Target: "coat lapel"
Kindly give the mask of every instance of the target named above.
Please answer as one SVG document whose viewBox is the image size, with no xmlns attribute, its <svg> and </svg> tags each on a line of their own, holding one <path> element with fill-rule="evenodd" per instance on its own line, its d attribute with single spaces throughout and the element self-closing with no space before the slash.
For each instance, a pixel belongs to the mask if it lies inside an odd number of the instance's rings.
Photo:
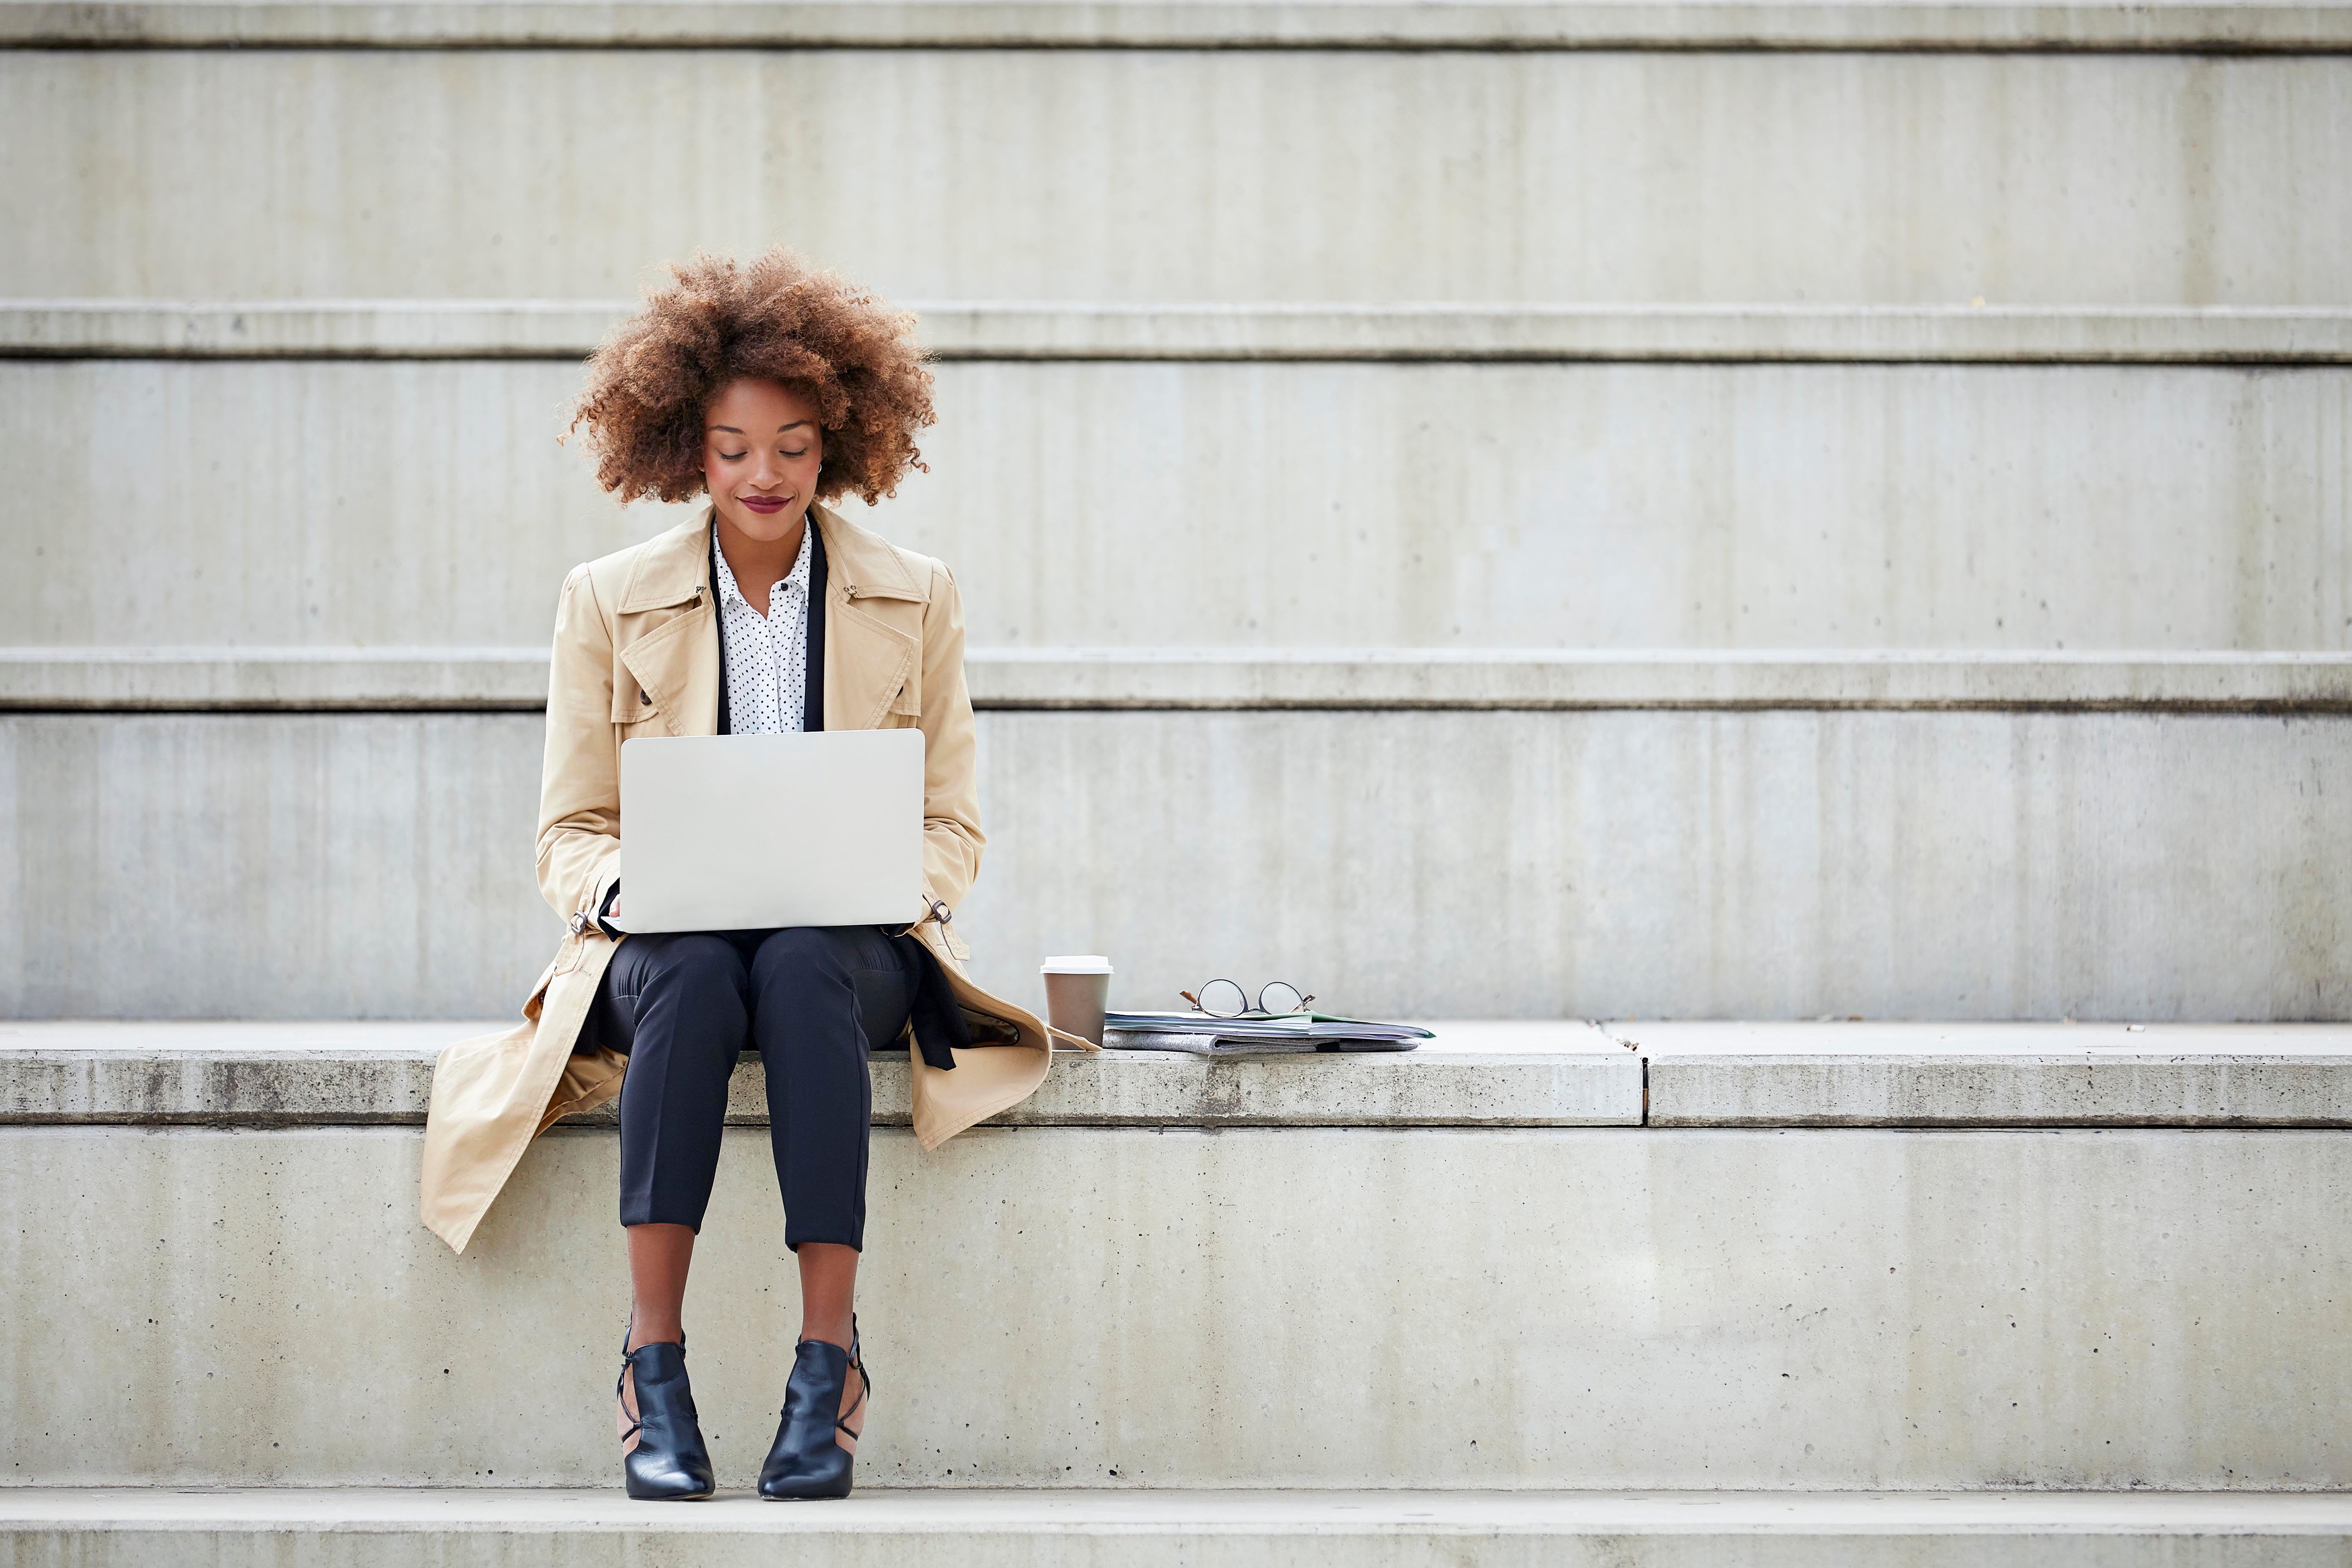
<svg viewBox="0 0 2352 1568">
<path fill-rule="evenodd" d="M 899 554 L 877 537 L 850 525 L 827 508 L 814 507 L 811 514 L 817 519 L 828 560 L 826 639 L 824 650 L 824 712 L 826 730 L 877 728 L 918 673 L 916 668 L 927 585 L 917 584 Z"/>
<path fill-rule="evenodd" d="M 614 721 L 626 723 L 658 715 L 671 735 L 703 736 L 716 734 L 719 671 L 717 624 L 707 552 L 709 511 L 652 542 L 625 586 L 617 611 L 618 660 L 630 679 L 614 681 Z"/>
<path fill-rule="evenodd" d="M 711 512 L 707 508 L 698 519 L 652 541 L 624 589 L 617 614 L 621 625 L 619 661 L 631 680 L 615 682 L 614 720 L 626 724 L 657 714 L 670 735 L 715 735 L 720 676 L 716 611 L 707 552 Z M 919 710 L 908 698 L 920 677 L 917 667 L 928 585 L 917 582 L 901 556 L 884 541 L 820 506 L 812 507 L 827 560 L 822 693 L 824 729 L 877 729 L 892 710 Z"/>
</svg>

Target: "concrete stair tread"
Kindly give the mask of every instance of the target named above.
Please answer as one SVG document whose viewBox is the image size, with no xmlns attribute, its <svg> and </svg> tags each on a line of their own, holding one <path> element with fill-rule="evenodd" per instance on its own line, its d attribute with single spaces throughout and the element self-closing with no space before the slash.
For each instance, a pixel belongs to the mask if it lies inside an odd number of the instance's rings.
<svg viewBox="0 0 2352 1568">
<path fill-rule="evenodd" d="M 1647 1058 L 1695 1057 L 1768 1060 L 1885 1057 L 2083 1059 L 2086 1057 L 2237 1059 L 2352 1057 L 2352 1023 L 2142 1023 L 2096 1021 L 1727 1020 L 1505 1019 L 1421 1019 L 1436 1035 L 1413 1052 L 1348 1058 L 1357 1063 L 1397 1062 L 1463 1056 L 1637 1054 Z M 328 1053 L 431 1057 L 455 1038 L 509 1026 L 512 1020 L 88 1019 L 0 1020 L 0 1054 L 26 1051 Z M 1096 1056 L 1064 1052 L 1059 1064 L 1090 1061 L 1115 1071 L 1163 1058 L 1159 1053 L 1114 1052 Z"/>
<path fill-rule="evenodd" d="M 1648 361 L 2014 363 L 2344 363 L 2352 361 L 2352 309 L 2323 306 L 2258 306 L 1684 303 L 1265 302 L 913 300 L 927 349 L 940 360 L 1039 360 L 1526 363 Z M 0 354 L 82 357 L 414 359 L 578 359 L 636 308 L 634 300 L 424 299 L 174 300 L 0 299 Z"/>
<path fill-rule="evenodd" d="M 1041 1092 L 996 1120 L 1010 1126 L 1634 1126 L 1642 1118 L 1642 1066 L 1627 1049 L 1589 1023 L 1504 1020 L 1445 1026 L 1444 1036 L 1415 1051 L 1211 1059 L 1163 1051 L 1064 1052 Z M 0 1024 L 0 1121 L 138 1124 L 184 1122 L 257 1126 L 413 1124 L 424 1121 L 434 1057 L 450 1041 L 509 1026 L 504 1019 L 472 1023 L 282 1023 L 79 1021 Z M 902 1126 L 909 1120 L 908 1065 L 902 1053 L 873 1058 L 876 1125 Z M 756 1058 L 745 1058 L 730 1084 L 730 1124 L 766 1125 L 764 1082 Z M 614 1123 L 611 1104 L 575 1120 L 589 1126 Z"/>
<path fill-rule="evenodd" d="M 1920 1127 L 2085 1126 L 2329 1127 L 2352 1125 L 2352 1025 L 2286 1025 L 1585 1022 L 1572 1020 L 1435 1020 L 1436 1037 L 1412 1052 L 1219 1058 L 1131 1050 L 1062 1054 L 1043 1091 L 994 1123 L 1013 1127 Z M 291 1126 L 415 1124 L 425 1118 L 433 1058 L 448 1042 L 503 1023 L 79 1021 L 0 1023 L 0 1121 L 34 1124 Z M 906 1059 L 887 1052 L 875 1058 L 876 1124 L 904 1125 L 909 1110 Z M 730 1124 L 764 1126 L 768 1115 L 759 1065 L 745 1059 L 730 1089 Z M 577 1120 L 581 1125 L 611 1125 L 610 1106 Z"/>
<path fill-rule="evenodd" d="M 1819 709 L 1905 710 L 2337 711 L 2352 707 L 2352 653 L 2323 651 L 2016 651 L 1968 649 L 1391 648 L 1039 647 L 971 649 L 966 659 L 974 706 L 984 710 L 1536 709 Z M 0 710 L 381 711 L 543 710 L 547 654 L 537 647 L 150 647 L 0 646 Z"/>
<path fill-rule="evenodd" d="M 655 1508 L 610 1489 L 381 1488 L 191 1489 L 184 1488 L 0 1488 L 0 1533 L 61 1528 L 431 1531 L 751 1532 L 765 1534 L 924 1532 L 1374 1534 L 1411 1533 L 1934 1534 L 2256 1534 L 2352 1536 L 2352 1493 L 1694 1491 L 1612 1492 L 1506 1490 L 863 1489 L 838 1508 L 777 1508 L 747 1492 L 725 1492 L 701 1508 Z"/>
<path fill-rule="evenodd" d="M 1693 1058 L 1765 1061 L 1886 1058 L 1987 1060 L 2047 1059 L 2070 1061 L 2129 1057 L 2158 1060 L 2352 1057 L 2352 1025 L 2242 1023 L 2201 1024 L 2048 1021 L 1997 1023 L 1844 1019 L 1814 1020 L 1690 1020 L 1610 1021 L 1601 1026 L 1650 1060 Z"/>
<path fill-rule="evenodd" d="M 1418 5 L 1390 0 L 1342 4 L 1245 0 L 1172 5 L 1152 0 L 1098 5 L 1013 0 L 924 0 L 891 5 L 726 0 L 692 4 L 400 4 L 344 6 L 267 3 L 89 5 L 25 3 L 0 8 L 0 45 L 19 47 L 269 45 L 367 47 L 469 46 L 1128 47 L 1477 48 L 1726 47 L 2174 49 L 2221 46 L 2261 50 L 2323 49 L 2352 38 L 2352 19 L 2343 5 L 2171 4 L 2129 8 L 2088 5 L 1924 5 L 1897 0 L 1841 0 L 1829 4 L 1569 3 Z"/>
<path fill-rule="evenodd" d="M 1371 1491 L 861 1491 L 836 1506 L 780 1508 L 739 1492 L 691 1508 L 634 1503 L 608 1489 L 540 1492 L 448 1490 L 184 1493 L 105 1490 L 0 1495 L 0 1541 L 14 1538 L 34 1561 L 170 1564 L 194 1552 L 216 1564 L 373 1564 L 441 1568 L 465 1563 L 616 1564 L 690 1560 L 700 1565 L 933 1563 L 945 1552 L 975 1565 L 1178 1565 L 1268 1563 L 1358 1568 L 1366 1563 L 1591 1564 L 1599 1568 L 1717 1568 L 1725 1564 L 1981 1568 L 2335 1563 L 2352 1538 L 2352 1500 L 2341 1494 L 2214 1497 L 2192 1494 L 1896 1495 L 1853 1493 L 1524 1493 Z"/>
<path fill-rule="evenodd" d="M 468 1021 L 347 1020 L 292 1021 L 74 1019 L 0 1021 L 0 1053 L 16 1050 L 311 1052 L 433 1056 L 455 1038 L 510 1026 L 511 1019 Z M 1423 1026 L 1442 1032 L 1412 1053 L 1368 1054 L 1354 1060 L 1370 1061 L 1458 1056 L 1581 1055 L 1612 1059 L 1626 1049 L 1599 1025 L 1580 1020 L 1481 1019 L 1442 1020 Z M 1062 1052 L 1057 1065 L 1092 1061 L 1110 1070 L 1143 1070 L 1168 1054 L 1112 1051 L 1100 1055 Z M 2300 1039 L 2299 1026 L 2278 1026 L 2280 1039 Z M 2352 1025 L 2338 1030 L 2352 1051 Z M 2248 1039 L 2263 1037 L 2259 1026 Z"/>
</svg>

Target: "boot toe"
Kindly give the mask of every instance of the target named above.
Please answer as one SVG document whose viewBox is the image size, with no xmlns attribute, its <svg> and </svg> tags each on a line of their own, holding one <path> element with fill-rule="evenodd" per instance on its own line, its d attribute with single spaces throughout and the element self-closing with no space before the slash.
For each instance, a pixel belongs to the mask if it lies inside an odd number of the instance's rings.
<svg viewBox="0 0 2352 1568">
<path fill-rule="evenodd" d="M 625 1464 L 625 1483 L 627 1495 L 636 1500 L 702 1500 L 715 1493 L 714 1479 L 708 1471 L 660 1461 L 639 1465 L 629 1461 Z M 637 1457 L 634 1453 L 627 1458 L 632 1461 Z"/>
</svg>

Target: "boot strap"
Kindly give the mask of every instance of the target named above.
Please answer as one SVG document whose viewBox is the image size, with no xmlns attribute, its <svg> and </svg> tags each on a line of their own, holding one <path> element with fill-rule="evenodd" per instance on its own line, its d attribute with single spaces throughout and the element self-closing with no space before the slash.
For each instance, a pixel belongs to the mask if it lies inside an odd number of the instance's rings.
<svg viewBox="0 0 2352 1568">
<path fill-rule="evenodd" d="M 627 1347 L 627 1339 L 633 1331 L 633 1321 L 625 1331 L 624 1349 L 621 1356 L 622 1373 L 616 1377 L 615 1391 L 616 1404 L 620 1404 L 635 1356 L 646 1346 L 632 1350 Z M 628 1426 L 620 1436 L 620 1440 L 625 1443 L 628 1438 L 642 1431 L 644 1425 L 641 1418 L 642 1399 L 638 1402 L 639 1415 L 632 1419 Z M 678 1342 L 682 1354 L 685 1348 L 682 1333 Z M 622 1408 L 625 1411 L 627 1405 L 622 1405 Z"/>
</svg>

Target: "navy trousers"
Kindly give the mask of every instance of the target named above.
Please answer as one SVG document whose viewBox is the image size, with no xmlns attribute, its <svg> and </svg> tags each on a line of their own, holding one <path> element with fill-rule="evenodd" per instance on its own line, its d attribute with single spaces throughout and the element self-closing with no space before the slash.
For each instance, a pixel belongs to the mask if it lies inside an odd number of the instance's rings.
<svg viewBox="0 0 2352 1568">
<path fill-rule="evenodd" d="M 785 1244 L 795 1250 L 807 1240 L 862 1247 L 871 1108 L 869 1049 L 893 1043 L 905 1027 L 917 988 L 901 949 L 878 927 L 848 927 L 633 935 L 617 946 L 583 1035 L 630 1058 L 621 1099 L 621 1224 L 667 1223 L 699 1228 L 714 1183 L 730 1076 L 742 1049 L 757 1049 L 763 1067 L 773 1159 L 786 1215 Z"/>
</svg>

